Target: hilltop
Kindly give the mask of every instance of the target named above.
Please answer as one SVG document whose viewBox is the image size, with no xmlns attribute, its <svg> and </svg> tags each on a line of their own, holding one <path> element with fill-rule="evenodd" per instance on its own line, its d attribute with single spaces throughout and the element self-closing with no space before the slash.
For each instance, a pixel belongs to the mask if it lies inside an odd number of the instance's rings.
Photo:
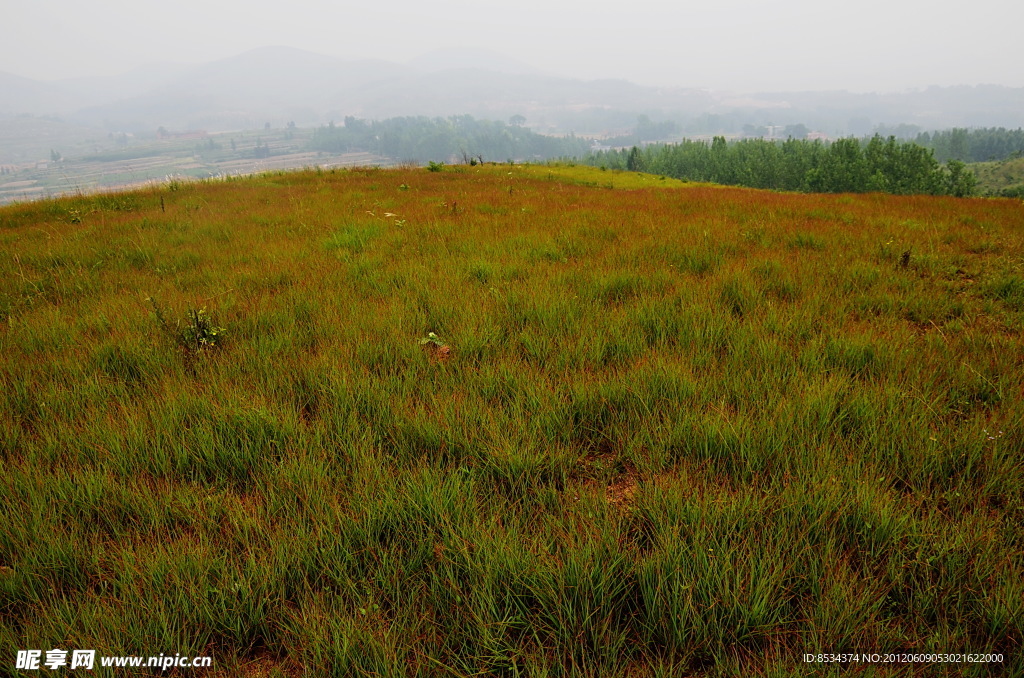
<svg viewBox="0 0 1024 678">
<path fill-rule="evenodd" d="M 28 648 L 96 649 L 99 655 L 176 655 L 213 658 L 206 676 L 435 676 L 468 675 L 609 677 L 797 675 L 828 670 L 820 653 L 851 652 L 843 667 L 885 677 L 952 670 L 966 676 L 1024 673 L 1024 430 L 1024 276 L 1024 215 L 1017 200 L 868 194 L 810 195 L 724 187 L 595 168 L 507 164 L 264 173 L 0 207 L 0 624 L 0 655 L 11 658 Z"/>
</svg>

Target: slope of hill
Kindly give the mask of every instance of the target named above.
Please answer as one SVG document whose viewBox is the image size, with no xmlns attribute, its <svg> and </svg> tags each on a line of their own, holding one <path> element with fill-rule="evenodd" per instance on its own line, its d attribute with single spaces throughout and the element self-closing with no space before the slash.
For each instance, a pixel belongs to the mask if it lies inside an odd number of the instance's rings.
<svg viewBox="0 0 1024 678">
<path fill-rule="evenodd" d="M 0 119 L 26 113 L 52 113 L 74 107 L 75 97 L 58 84 L 46 83 L 0 71 Z"/>
<path fill-rule="evenodd" d="M 522 75 L 545 75 L 541 70 L 523 62 L 491 50 L 455 47 L 435 49 L 409 61 L 407 64 L 420 71 L 435 72 L 470 68 L 498 73 Z"/>
<path fill-rule="evenodd" d="M 211 657 L 204 675 L 336 675 L 793 676 L 832 671 L 820 652 L 857 651 L 854 669 L 900 657 L 872 675 L 922 675 L 949 670 L 953 652 L 962 676 L 1024 675 L 1024 430 L 1024 277 L 1024 212 L 1017 201 L 871 195 L 801 195 L 694 185 L 592 168 L 501 165 L 278 173 L 0 207 L 0 653 L 10 661 L 26 648 L 98 649 L 98 654 Z"/>
<path fill-rule="evenodd" d="M 194 68 L 165 84 L 139 96 L 87 108 L 77 113 L 75 117 L 91 124 L 104 124 L 119 129 L 155 129 L 154 125 L 188 129 L 249 129 L 263 126 L 267 120 L 281 127 L 286 120 L 305 125 L 321 122 L 325 112 L 350 96 L 352 92 L 377 82 L 387 82 L 409 71 L 405 67 L 381 61 L 346 61 L 286 47 L 272 47 L 249 51 L 240 55 Z"/>
<path fill-rule="evenodd" d="M 1015 195 L 1019 197 L 1024 197 L 1024 156 L 995 162 L 972 163 L 970 167 L 978 178 L 978 193 L 989 195 Z"/>
</svg>

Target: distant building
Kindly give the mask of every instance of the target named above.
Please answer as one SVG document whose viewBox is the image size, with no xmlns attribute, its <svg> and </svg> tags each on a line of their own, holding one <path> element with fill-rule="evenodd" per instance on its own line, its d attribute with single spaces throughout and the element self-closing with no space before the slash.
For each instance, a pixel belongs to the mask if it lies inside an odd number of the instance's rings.
<svg viewBox="0 0 1024 678">
<path fill-rule="evenodd" d="M 817 131 L 813 131 L 807 133 L 806 139 L 811 141 L 816 140 L 824 141 L 828 141 L 829 137 L 825 133 Z"/>
</svg>

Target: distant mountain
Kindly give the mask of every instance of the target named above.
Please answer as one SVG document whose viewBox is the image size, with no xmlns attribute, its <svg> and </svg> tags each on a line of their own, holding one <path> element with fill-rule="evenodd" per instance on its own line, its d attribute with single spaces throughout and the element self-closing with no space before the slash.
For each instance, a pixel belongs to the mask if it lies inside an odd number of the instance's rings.
<svg viewBox="0 0 1024 678">
<path fill-rule="evenodd" d="M 59 80 L 53 83 L 75 97 L 76 109 L 105 104 L 122 99 L 137 96 L 164 86 L 188 72 L 193 66 L 171 63 L 158 63 L 145 65 L 119 75 L 105 76 L 82 77 Z"/>
<path fill-rule="evenodd" d="M 285 47 L 256 49 L 230 58 L 194 67 L 142 94 L 84 107 L 71 116 L 79 123 L 120 130 L 152 130 L 159 126 L 216 130 L 259 127 L 268 122 L 277 125 L 292 121 L 300 125 L 321 124 L 349 116 L 377 118 L 411 115 L 444 116 L 462 114 L 503 119 L 524 114 L 533 125 L 565 128 L 565 115 L 587 111 L 663 109 L 696 111 L 710 102 L 705 95 L 691 90 L 676 90 L 670 95 L 624 81 L 582 81 L 523 72 L 536 69 L 488 52 L 443 50 L 414 61 L 415 66 L 376 60 L 348 61 Z M 481 57 L 476 66 L 490 64 L 505 71 L 445 67 L 471 62 L 474 55 Z M 635 123 L 635 113 L 629 113 L 622 124 Z"/>
<path fill-rule="evenodd" d="M 38 81 L 4 72 L 0 72 L 0 116 L 9 117 L 25 113 L 38 114 L 57 113 L 75 106 L 76 98 L 73 92 L 58 84 Z"/>
<path fill-rule="evenodd" d="M 737 94 L 694 89 L 645 87 L 622 80 L 583 80 L 552 76 L 509 57 L 486 50 L 439 49 L 403 64 L 379 60 L 345 60 L 288 47 L 266 47 L 196 66 L 168 65 L 148 67 L 114 78 L 95 78 L 46 83 L 0 73 L 0 116 L 56 114 L 68 122 L 111 131 L 152 132 L 158 128 L 218 131 L 295 123 L 301 126 L 319 125 L 349 117 L 376 118 L 416 115 L 436 116 L 463 115 L 502 120 L 521 114 L 537 132 L 617 135 L 630 132 L 640 115 L 680 122 L 679 129 L 691 134 L 735 133 L 746 125 L 788 125 L 800 123 L 833 136 L 870 134 L 877 125 L 911 124 L 927 130 L 958 126 L 1024 126 L 1024 89 L 989 86 L 931 88 L 894 94 L 857 94 L 846 92 L 808 92 Z"/>
<path fill-rule="evenodd" d="M 144 93 L 164 86 L 171 80 L 184 74 L 190 67 L 179 64 L 153 64 L 118 75 L 73 78 L 54 81 L 40 81 L 0 72 L 0 114 L 9 116 L 22 114 L 68 116 L 86 107 L 104 105 L 123 99 L 138 96 Z"/>
<path fill-rule="evenodd" d="M 152 129 L 156 127 L 230 129 L 261 126 L 266 122 L 294 121 L 298 124 L 316 124 L 323 121 L 326 111 L 347 93 L 370 84 L 388 80 L 409 72 L 409 68 L 384 61 L 347 61 L 287 47 L 268 47 L 254 50 L 229 58 L 194 67 L 159 87 L 140 95 L 86 108 L 78 112 L 77 118 L 86 124 L 101 124 L 109 128 Z"/>
<path fill-rule="evenodd" d="M 523 62 L 494 51 L 480 48 L 464 48 L 452 47 L 433 50 L 409 61 L 408 65 L 422 71 L 433 72 L 470 69 L 516 75 L 545 75 L 542 70 Z"/>
</svg>

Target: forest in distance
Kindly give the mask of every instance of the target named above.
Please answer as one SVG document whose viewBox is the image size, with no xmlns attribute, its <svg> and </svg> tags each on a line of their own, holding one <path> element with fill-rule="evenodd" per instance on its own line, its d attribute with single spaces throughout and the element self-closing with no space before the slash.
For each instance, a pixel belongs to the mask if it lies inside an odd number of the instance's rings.
<svg viewBox="0 0 1024 678">
<path fill-rule="evenodd" d="M 162 128 L 155 138 L 121 134 L 88 148 L 49 148 L 49 162 L 13 164 L 0 163 L 0 203 L 64 193 L 109 189 L 175 177 L 205 178 L 302 167 L 351 165 L 386 166 L 401 164 L 558 161 L 645 172 L 691 181 L 702 181 L 764 189 L 806 192 L 883 192 L 897 194 L 1024 197 L 1024 129 L 964 128 L 922 132 L 913 126 L 878 126 L 875 136 L 809 140 L 807 126 L 793 125 L 769 130 L 778 137 L 765 136 L 767 128 L 751 128 L 743 136 L 722 134 L 690 138 L 680 137 L 675 123 L 639 115 L 632 133 L 608 138 L 541 134 L 521 115 L 512 115 L 507 122 L 464 115 L 431 118 L 423 115 L 371 120 L 348 116 L 338 123 L 304 128 L 290 122 L 280 128 L 218 133 L 168 131 Z"/>
<path fill-rule="evenodd" d="M 356 150 L 377 151 L 382 155 L 419 164 L 445 161 L 453 157 L 467 159 L 471 157 L 479 160 L 546 159 L 561 157 L 584 157 L 590 148 L 590 140 L 573 135 L 558 137 L 539 134 L 524 126 L 525 117 L 513 115 L 508 124 L 501 121 L 478 120 L 468 115 L 443 118 L 430 118 L 423 116 L 391 118 L 379 121 L 367 121 L 350 116 L 345 118 L 343 125 L 331 124 L 314 129 L 310 144 L 312 150 L 328 152 L 350 152 Z"/>
<path fill-rule="evenodd" d="M 952 159 L 970 163 L 978 162 L 996 161 L 1024 154 L 1024 129 L 988 128 L 977 128 L 971 129 L 958 127 L 940 131 L 918 133 L 913 139 L 918 144 L 933 151 L 937 160 L 942 163 Z"/>
<path fill-rule="evenodd" d="M 950 160 L 941 166 L 930 150 L 911 142 L 898 142 L 894 137 L 884 140 L 876 135 L 865 143 L 853 138 L 839 139 L 827 145 L 822 142 L 790 139 L 780 142 L 758 139 L 742 140 L 731 144 L 723 137 L 715 137 L 709 146 L 706 142 L 685 140 L 679 143 L 596 152 L 587 156 L 587 164 L 608 168 L 650 172 L 679 179 L 767 189 L 819 193 L 847 193 L 881 192 L 899 195 L 921 194 L 965 197 L 974 194 L 977 179 L 960 160 Z"/>
<path fill-rule="evenodd" d="M 314 129 L 309 148 L 326 152 L 367 151 L 419 163 L 450 158 L 489 160 L 543 160 L 555 157 L 608 168 L 647 172 L 692 181 L 703 181 L 756 188 L 809 192 L 873 192 L 965 196 L 978 192 L 977 178 L 965 163 L 1006 158 L 1024 153 L 1024 130 L 1008 130 L 1004 128 L 962 129 L 919 133 L 914 140 L 900 140 L 895 137 L 843 138 L 828 142 L 790 137 L 784 141 L 760 138 L 730 140 L 718 135 L 712 141 L 684 139 L 667 143 L 642 144 L 642 140 L 664 136 L 674 129 L 668 122 L 653 123 L 645 116 L 639 116 L 634 138 L 640 143 L 628 148 L 595 150 L 587 139 L 575 136 L 555 137 L 541 135 L 523 126 L 525 118 L 513 115 L 508 124 L 498 121 L 482 121 L 466 115 L 446 118 L 406 117 L 371 122 L 347 116 L 343 125 L 330 125 Z M 1005 195 L 1013 197 L 1020 191 L 1012 188 Z"/>
</svg>

